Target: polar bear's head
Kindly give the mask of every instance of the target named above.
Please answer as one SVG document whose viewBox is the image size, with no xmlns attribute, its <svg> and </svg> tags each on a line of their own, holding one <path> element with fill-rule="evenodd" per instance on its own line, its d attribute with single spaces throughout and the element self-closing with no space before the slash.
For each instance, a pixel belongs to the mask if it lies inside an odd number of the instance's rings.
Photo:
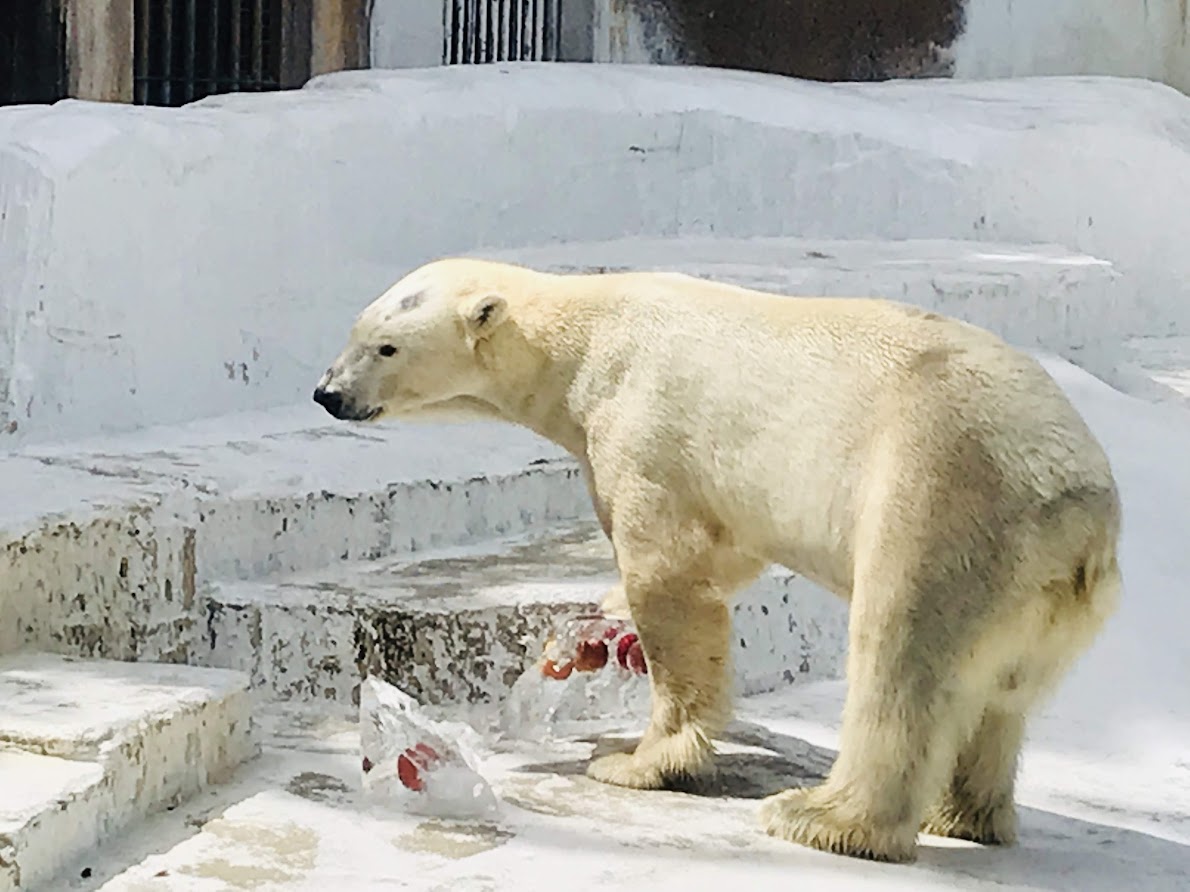
<svg viewBox="0 0 1190 892">
<path fill-rule="evenodd" d="M 372 303 L 357 317 L 346 346 L 318 383 L 312 398 L 335 418 L 352 421 L 371 421 L 383 417 L 473 413 L 480 411 L 485 375 L 480 355 L 481 346 L 507 318 L 507 304 L 502 292 L 509 268 L 480 261 L 451 259 L 433 262 L 411 272 Z"/>
</svg>

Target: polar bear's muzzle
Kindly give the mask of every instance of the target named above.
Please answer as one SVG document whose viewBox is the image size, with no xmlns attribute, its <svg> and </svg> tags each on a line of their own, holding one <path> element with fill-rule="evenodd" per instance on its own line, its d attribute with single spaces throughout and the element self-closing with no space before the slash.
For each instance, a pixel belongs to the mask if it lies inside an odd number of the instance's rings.
<svg viewBox="0 0 1190 892">
<path fill-rule="evenodd" d="M 348 421 L 372 421 L 382 413 L 379 407 L 359 407 L 351 400 L 344 397 L 343 393 L 320 384 L 314 391 L 313 396 L 314 401 L 320 405 L 331 415 L 337 419 Z"/>
</svg>

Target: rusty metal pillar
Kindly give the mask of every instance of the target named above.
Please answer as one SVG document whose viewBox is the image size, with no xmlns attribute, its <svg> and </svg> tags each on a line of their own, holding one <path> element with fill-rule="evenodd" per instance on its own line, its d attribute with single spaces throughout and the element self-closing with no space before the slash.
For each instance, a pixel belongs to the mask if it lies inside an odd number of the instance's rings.
<svg viewBox="0 0 1190 892">
<path fill-rule="evenodd" d="M 336 71 L 370 67 L 370 27 L 368 11 L 369 5 L 368 0 L 314 0 L 312 35 L 311 74 L 316 75 Z"/>
<path fill-rule="evenodd" d="M 65 46 L 68 95 L 79 99 L 114 102 L 131 102 L 133 97 L 133 47 L 134 33 L 133 0 L 64 0 Z"/>
</svg>

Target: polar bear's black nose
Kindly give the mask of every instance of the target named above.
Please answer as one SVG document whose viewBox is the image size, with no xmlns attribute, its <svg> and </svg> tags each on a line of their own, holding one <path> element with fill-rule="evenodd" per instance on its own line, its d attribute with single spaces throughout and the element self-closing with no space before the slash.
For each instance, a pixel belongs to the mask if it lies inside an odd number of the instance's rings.
<svg viewBox="0 0 1190 892">
<path fill-rule="evenodd" d="M 341 416 L 343 405 L 343 398 L 340 392 L 328 390 L 320 386 L 315 389 L 313 396 L 314 401 L 325 408 L 328 413 L 337 418 Z"/>
</svg>

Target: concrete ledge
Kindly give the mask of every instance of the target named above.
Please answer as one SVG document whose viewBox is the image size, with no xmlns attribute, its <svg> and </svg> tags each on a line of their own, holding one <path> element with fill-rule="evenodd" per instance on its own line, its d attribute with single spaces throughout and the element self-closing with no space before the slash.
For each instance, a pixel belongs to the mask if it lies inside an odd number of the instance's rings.
<svg viewBox="0 0 1190 892">
<path fill-rule="evenodd" d="M 208 785 L 226 781 L 240 764 L 255 755 L 246 678 L 236 673 L 187 667 L 83 661 L 42 654 L 28 654 L 0 659 L 0 812 L 0 890 L 37 888 L 73 858 L 149 814 L 181 802 Z"/>
<path fill-rule="evenodd" d="M 366 672 L 377 673 L 429 704 L 501 702 L 523 670 L 535 660 L 556 621 L 593 611 L 609 587 L 618 580 L 610 545 L 596 523 L 588 523 L 538 536 L 512 539 L 400 559 L 344 565 L 277 581 L 227 584 L 212 593 L 208 602 L 208 651 L 196 655 L 203 663 L 248 672 L 259 692 L 287 701 L 327 701 L 342 704 L 358 704 L 358 684 Z M 739 596 L 733 610 L 733 660 L 738 692 L 751 695 L 797 681 L 838 676 L 846 640 L 846 606 L 784 570 L 771 572 Z"/>
</svg>

